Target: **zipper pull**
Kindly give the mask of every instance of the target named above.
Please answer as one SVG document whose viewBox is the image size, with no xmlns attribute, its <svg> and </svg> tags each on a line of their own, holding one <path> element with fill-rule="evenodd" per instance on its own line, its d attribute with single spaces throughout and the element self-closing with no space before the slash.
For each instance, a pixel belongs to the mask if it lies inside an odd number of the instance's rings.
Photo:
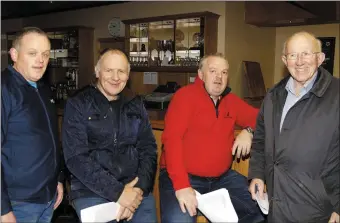
<svg viewBox="0 0 340 223">
<path fill-rule="evenodd" d="M 118 146 L 117 145 L 117 133 L 115 131 L 114 136 L 114 147 Z"/>
</svg>

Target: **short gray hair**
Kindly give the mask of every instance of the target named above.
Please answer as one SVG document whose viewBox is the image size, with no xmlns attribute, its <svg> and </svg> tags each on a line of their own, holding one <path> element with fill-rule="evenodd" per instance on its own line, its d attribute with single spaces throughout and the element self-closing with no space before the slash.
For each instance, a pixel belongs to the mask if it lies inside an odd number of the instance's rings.
<svg viewBox="0 0 340 223">
<path fill-rule="evenodd" d="M 199 65 L 198 69 L 199 67 L 199 70 L 202 70 L 204 66 L 205 65 L 208 58 L 213 57 L 218 57 L 223 59 L 226 60 L 227 64 L 228 62 L 227 60 L 222 53 L 216 52 L 218 53 L 208 54 L 206 55 L 200 59 Z"/>
</svg>

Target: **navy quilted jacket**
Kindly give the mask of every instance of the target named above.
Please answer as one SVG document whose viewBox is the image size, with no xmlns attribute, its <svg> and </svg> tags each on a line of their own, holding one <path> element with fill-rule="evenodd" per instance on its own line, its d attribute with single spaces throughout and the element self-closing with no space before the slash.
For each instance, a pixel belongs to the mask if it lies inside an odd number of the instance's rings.
<svg viewBox="0 0 340 223">
<path fill-rule="evenodd" d="M 106 97 L 95 86 L 88 86 L 67 101 L 64 116 L 62 135 L 63 147 L 66 164 L 71 174 L 71 199 L 87 196 L 97 195 L 111 201 L 117 201 L 122 193 L 125 184 L 131 181 L 138 175 L 139 180 L 136 186 L 142 189 L 145 195 L 152 191 L 156 169 L 157 155 L 157 148 L 155 140 L 146 110 L 143 105 L 141 97 L 135 95 L 127 89 L 122 92 L 120 97 L 121 103 L 119 114 L 115 113 Z"/>
</svg>

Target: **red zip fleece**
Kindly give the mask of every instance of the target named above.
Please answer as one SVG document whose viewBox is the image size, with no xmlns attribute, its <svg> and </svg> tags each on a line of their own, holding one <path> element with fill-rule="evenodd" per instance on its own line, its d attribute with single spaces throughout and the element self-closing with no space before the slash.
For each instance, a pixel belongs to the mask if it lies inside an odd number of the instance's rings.
<svg viewBox="0 0 340 223">
<path fill-rule="evenodd" d="M 164 150 L 161 156 L 161 167 L 166 168 L 174 186 L 174 189 L 177 190 L 191 186 L 189 182 L 188 173 L 198 176 L 207 177 L 218 177 L 231 167 L 232 159 L 232 147 L 234 140 L 234 128 L 235 124 L 245 128 L 248 126 L 255 128 L 257 114 L 259 110 L 249 105 L 232 93 L 229 93 L 222 97 L 217 109 L 204 87 L 203 81 L 197 77 L 195 83 L 184 87 L 178 90 L 173 97 L 169 106 L 165 119 L 165 128 L 162 137 L 162 142 L 164 145 Z"/>
</svg>

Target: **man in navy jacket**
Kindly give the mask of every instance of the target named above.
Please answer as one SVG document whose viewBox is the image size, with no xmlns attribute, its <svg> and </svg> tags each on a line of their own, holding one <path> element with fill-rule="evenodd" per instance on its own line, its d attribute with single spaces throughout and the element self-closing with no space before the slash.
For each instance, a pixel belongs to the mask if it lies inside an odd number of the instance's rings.
<svg viewBox="0 0 340 223">
<path fill-rule="evenodd" d="M 60 175 L 57 123 L 57 117 L 54 102 L 51 98 L 50 89 L 39 81 L 42 77 L 48 64 L 51 46 L 46 33 L 36 27 L 26 27 L 16 37 L 10 50 L 10 56 L 14 63 L 1 73 L 1 97 L 2 101 L 1 112 L 1 174 L 1 222 L 50 222 L 55 208 L 61 203 L 63 196 L 63 184 L 57 182 Z"/>
<path fill-rule="evenodd" d="M 97 80 L 96 84 L 87 86 L 67 101 L 64 117 L 62 133 L 62 140 L 66 165 L 71 173 L 71 189 L 70 196 L 79 218 L 81 210 L 88 207 L 112 201 L 119 203 L 121 207 L 116 220 L 129 219 L 132 223 L 147 222 L 156 222 L 156 212 L 154 198 L 152 192 L 156 170 L 157 154 L 157 147 L 147 113 L 140 96 L 134 95 L 129 89 L 125 87 L 129 77 L 130 66 L 127 58 L 123 52 L 113 49 L 108 49 L 102 53 L 95 68 Z"/>
</svg>

